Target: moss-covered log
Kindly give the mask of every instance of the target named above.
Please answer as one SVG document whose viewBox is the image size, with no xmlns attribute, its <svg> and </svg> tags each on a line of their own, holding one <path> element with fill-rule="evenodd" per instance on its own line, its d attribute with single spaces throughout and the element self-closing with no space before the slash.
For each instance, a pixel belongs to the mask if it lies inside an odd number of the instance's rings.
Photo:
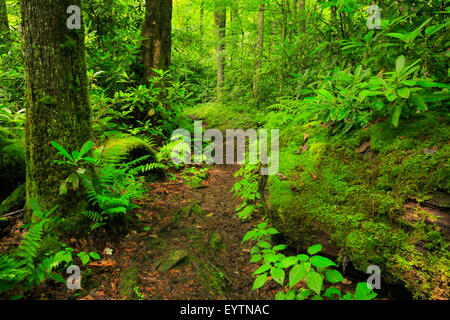
<svg viewBox="0 0 450 320">
<path fill-rule="evenodd" d="M 68 29 L 67 22 L 70 15 L 66 13 L 69 6 L 81 6 L 81 0 L 22 0 L 21 4 L 23 39 L 23 47 L 26 77 L 26 137 L 27 201 L 32 198 L 36 199 L 43 209 L 50 209 L 58 204 L 58 213 L 62 215 L 76 214 L 86 206 L 86 199 L 81 190 L 70 192 L 64 197 L 60 196 L 58 191 L 61 183 L 69 174 L 70 168 L 64 168 L 54 162 L 57 157 L 56 151 L 51 145 L 51 141 L 55 141 L 70 151 L 79 149 L 91 135 L 91 113 L 88 101 L 85 56 L 84 31 L 82 20 L 80 29 Z"/>
</svg>

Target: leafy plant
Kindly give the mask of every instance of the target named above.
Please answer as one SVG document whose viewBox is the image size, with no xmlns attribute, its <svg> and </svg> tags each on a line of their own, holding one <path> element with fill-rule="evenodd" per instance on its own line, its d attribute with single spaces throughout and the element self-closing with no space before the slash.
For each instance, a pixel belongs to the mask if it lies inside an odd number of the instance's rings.
<svg viewBox="0 0 450 320">
<path fill-rule="evenodd" d="M 256 277 L 253 286 L 253 290 L 259 289 L 266 284 L 270 277 L 283 288 L 283 291 L 278 292 L 276 296 L 276 300 L 303 300 L 311 296 L 312 300 L 334 299 L 336 298 L 344 300 L 371 300 L 377 296 L 369 289 L 367 283 L 358 283 L 355 294 L 347 293 L 341 297 L 341 293 L 339 289 L 335 287 L 325 288 L 324 283 L 327 282 L 331 284 L 342 282 L 344 278 L 340 272 L 333 268 L 337 265 L 329 259 L 318 254 L 322 248 L 321 244 L 313 245 L 307 249 L 307 254 L 301 254 L 294 256 L 287 256 L 279 252 L 288 248 L 283 244 L 272 246 L 270 243 L 271 236 L 279 232 L 273 227 L 268 227 L 268 223 L 265 222 L 260 224 L 245 235 L 242 242 L 253 240 L 256 244 L 250 251 L 252 256 L 250 262 L 255 263 L 262 262 L 262 265 L 253 273 Z M 304 281 L 306 288 L 296 286 Z"/>
</svg>

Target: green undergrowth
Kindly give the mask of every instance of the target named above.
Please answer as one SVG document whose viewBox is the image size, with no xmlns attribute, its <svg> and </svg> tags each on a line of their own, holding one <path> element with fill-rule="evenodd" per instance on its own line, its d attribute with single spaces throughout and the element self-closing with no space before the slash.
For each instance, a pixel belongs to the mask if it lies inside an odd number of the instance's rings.
<svg viewBox="0 0 450 320">
<path fill-rule="evenodd" d="M 331 242 L 341 250 L 331 253 L 339 256 L 340 261 L 346 256 L 358 270 L 365 272 L 368 266 L 377 265 L 381 267 L 383 277 L 387 282 L 404 284 L 416 299 L 448 299 L 449 257 L 446 243 L 435 225 L 426 222 L 426 213 L 419 209 L 422 202 L 432 199 L 435 192 L 450 193 L 448 160 L 450 151 L 449 141 L 450 131 L 445 114 L 431 112 L 415 116 L 403 121 L 396 130 L 389 121 L 378 122 L 367 127 L 333 135 L 333 129 L 319 121 L 303 124 L 292 115 L 280 112 L 271 112 L 265 115 L 253 116 L 253 124 L 261 124 L 266 128 L 280 128 L 280 174 L 269 177 L 267 185 L 270 195 L 269 204 L 272 222 L 293 247 L 305 248 L 315 243 Z M 213 108 L 213 104 L 199 107 L 193 114 L 209 121 L 211 127 L 222 124 L 232 128 L 240 127 L 242 119 L 247 119 L 250 115 L 245 112 L 236 117 L 229 107 Z M 419 222 L 405 221 L 405 202 L 414 200 L 418 203 Z"/>
<path fill-rule="evenodd" d="M 233 104 L 226 105 L 222 105 L 218 103 L 213 102 L 205 104 L 199 105 L 193 108 L 189 108 L 185 109 L 184 113 L 189 116 L 193 117 L 200 120 L 206 120 L 211 128 L 215 128 L 221 130 L 240 128 L 250 128 L 259 127 L 262 121 L 264 121 L 264 114 L 262 113 L 255 116 L 254 114 L 250 114 L 247 107 Z"/>
<path fill-rule="evenodd" d="M 281 231 L 293 242 L 300 243 L 304 246 L 317 242 L 316 238 L 326 233 L 332 242 L 342 248 L 341 257 L 348 256 L 357 269 L 364 272 L 369 265 L 379 265 L 384 272 L 384 277 L 392 282 L 402 281 L 416 298 L 435 298 L 449 297 L 444 289 L 449 277 L 447 245 L 439 234 L 426 253 L 419 252 L 415 246 L 429 242 L 429 232 L 436 232 L 436 228 L 425 223 L 407 223 L 402 218 L 405 213 L 404 203 L 411 199 L 421 202 L 429 199 L 432 193 L 438 191 L 448 193 L 448 160 L 450 151 L 448 123 L 438 114 L 426 114 L 394 130 L 389 122 L 380 122 L 366 129 L 356 130 L 343 135 L 331 135 L 330 130 L 318 122 L 301 125 L 290 125 L 281 131 L 280 172 L 287 177 L 283 180 L 278 176 L 270 176 L 268 183 L 273 218 Z"/>
</svg>

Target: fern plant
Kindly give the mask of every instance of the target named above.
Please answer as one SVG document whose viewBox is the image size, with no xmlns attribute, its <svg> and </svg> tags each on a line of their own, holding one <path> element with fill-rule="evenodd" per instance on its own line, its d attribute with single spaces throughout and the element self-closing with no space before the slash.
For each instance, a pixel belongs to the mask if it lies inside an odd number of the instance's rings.
<svg viewBox="0 0 450 320">
<path fill-rule="evenodd" d="M 1 294 L 19 284 L 23 285 L 27 288 L 42 283 L 45 279 L 50 278 L 57 280 L 58 278 L 52 271 L 58 264 L 52 255 L 39 262 L 38 252 L 44 232 L 49 224 L 55 219 L 49 217 L 56 208 L 49 211 L 42 211 L 37 202 L 33 198 L 30 202 L 30 206 L 33 211 L 33 215 L 40 220 L 23 227 L 29 227 L 28 232 L 19 247 L 9 255 L 4 255 L 0 254 L 0 294 Z"/>
<path fill-rule="evenodd" d="M 143 184 L 143 178 L 139 175 L 158 169 L 165 169 L 164 165 L 156 163 L 147 163 L 151 155 L 146 155 L 131 161 L 127 161 L 127 155 L 124 151 L 122 144 L 108 148 L 107 156 L 102 154 L 103 149 L 95 150 L 92 157 L 84 156 L 93 148 L 94 143 L 89 141 L 83 146 L 79 152 L 75 151 L 71 155 L 62 147 L 54 142 L 52 143 L 67 160 L 57 162 L 59 163 L 72 165 L 75 171 L 61 184 L 61 193 L 67 192 L 67 185 L 71 183 L 74 188 L 78 188 L 80 183 L 87 189 L 87 195 L 91 205 L 91 209 L 84 212 L 85 217 L 92 221 L 91 229 L 95 229 L 110 223 L 115 220 L 123 220 L 127 217 L 127 213 L 138 207 L 132 200 L 142 198 L 145 191 Z M 93 170 L 89 169 L 89 165 L 93 165 Z"/>
</svg>

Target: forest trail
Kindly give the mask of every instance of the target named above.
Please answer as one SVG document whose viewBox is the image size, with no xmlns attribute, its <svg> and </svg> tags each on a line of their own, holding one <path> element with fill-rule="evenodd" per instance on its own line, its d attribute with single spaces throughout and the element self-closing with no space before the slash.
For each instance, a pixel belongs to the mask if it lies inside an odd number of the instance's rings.
<svg viewBox="0 0 450 320">
<path fill-rule="evenodd" d="M 241 202 L 235 198 L 231 190 L 235 182 L 234 175 L 239 168 L 238 164 L 230 165 L 209 165 L 207 176 L 200 184 L 193 187 L 188 185 L 180 172 L 163 181 L 158 181 L 149 184 L 148 195 L 137 203 L 140 207 L 136 212 L 137 219 L 125 237 L 109 235 L 102 240 L 97 237 L 89 241 L 104 258 L 97 266 L 90 266 L 92 272 L 86 282 L 86 288 L 95 288 L 84 291 L 77 299 L 151 299 L 185 300 L 208 299 L 238 299 L 242 300 L 273 299 L 276 293 L 276 284 L 268 285 L 259 291 L 252 291 L 254 278 L 252 274 L 260 266 L 249 263 L 251 243 L 242 244 L 241 240 L 250 228 L 261 221 L 242 222 L 234 212 Z M 231 142 L 226 140 L 225 148 Z M 205 164 L 196 169 L 206 168 Z"/>
<path fill-rule="evenodd" d="M 149 185 L 148 198 L 138 203 L 141 207 L 137 212 L 140 226 L 152 228 L 140 231 L 132 230 L 124 239 L 117 242 L 104 242 L 102 256 L 108 248 L 113 250 L 109 263 L 105 262 L 103 267 L 90 267 L 93 271 L 90 282 L 99 284 L 88 295 L 80 296 L 81 299 L 136 299 L 136 286 L 146 299 L 273 299 L 275 293 L 267 289 L 259 292 L 252 292 L 253 279 L 252 273 L 259 266 L 249 263 L 250 244 L 241 245 L 241 240 L 249 228 L 250 223 L 244 223 L 234 214 L 239 202 L 230 191 L 234 183 L 234 174 L 238 169 L 239 165 L 215 165 L 210 168 L 208 178 L 196 189 L 192 189 L 179 178 L 162 182 L 156 182 Z"/>
</svg>

